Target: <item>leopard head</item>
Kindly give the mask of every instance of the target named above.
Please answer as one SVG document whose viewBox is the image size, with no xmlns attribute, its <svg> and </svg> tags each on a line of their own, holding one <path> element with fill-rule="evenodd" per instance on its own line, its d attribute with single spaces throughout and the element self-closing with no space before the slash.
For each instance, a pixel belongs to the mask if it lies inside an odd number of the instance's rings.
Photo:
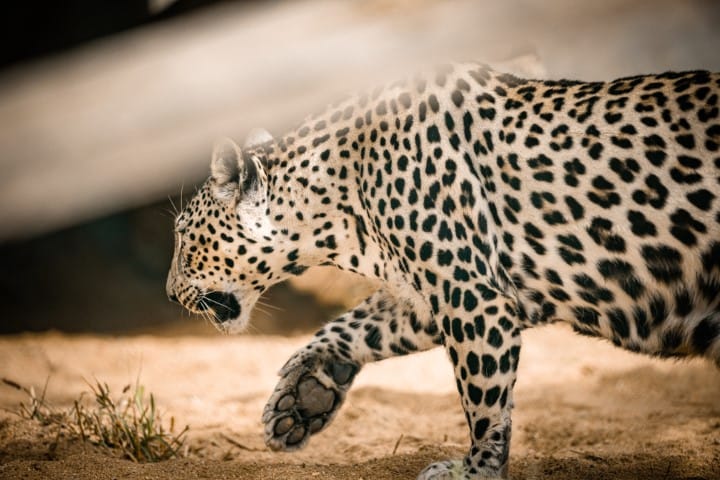
<svg viewBox="0 0 720 480">
<path fill-rule="evenodd" d="M 242 332 L 248 323 L 251 310 L 262 293 L 271 285 L 282 279 L 284 271 L 277 261 L 278 253 L 287 250 L 286 241 L 269 217 L 268 198 L 267 151 L 273 140 L 266 131 L 253 132 L 243 148 L 238 147 L 231 139 L 220 141 L 214 148 L 211 161 L 211 175 L 177 217 L 175 223 L 175 247 L 166 286 L 168 297 L 190 311 L 207 317 L 224 333 Z M 282 260 L 286 260 L 286 255 L 281 255 Z"/>
</svg>

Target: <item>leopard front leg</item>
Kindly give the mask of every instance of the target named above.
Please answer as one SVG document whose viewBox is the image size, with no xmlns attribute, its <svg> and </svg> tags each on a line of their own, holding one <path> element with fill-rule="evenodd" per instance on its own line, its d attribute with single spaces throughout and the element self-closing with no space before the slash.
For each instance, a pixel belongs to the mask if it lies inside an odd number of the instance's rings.
<svg viewBox="0 0 720 480">
<path fill-rule="evenodd" d="M 464 459 L 438 462 L 430 465 L 420 473 L 418 480 L 463 479 L 486 479 L 507 478 L 507 472 L 511 431 L 512 390 L 514 385 L 520 349 L 520 330 L 516 318 L 516 309 L 513 301 L 490 289 L 482 289 L 483 301 L 475 302 L 477 290 L 469 288 L 463 294 L 463 308 L 447 308 L 440 319 L 446 349 L 452 361 L 463 408 L 470 431 L 471 445 L 469 452 Z"/>
<path fill-rule="evenodd" d="M 439 345 L 441 336 L 435 323 L 427 312 L 416 312 L 408 302 L 398 300 L 382 288 L 351 311 L 332 321 L 317 332 L 313 340 L 294 354 L 279 371 L 280 379 L 265 408 L 262 419 L 265 425 L 265 442 L 273 450 L 293 451 L 302 448 L 312 435 L 327 427 L 338 412 L 357 373 L 365 363 L 424 350 Z"/>
</svg>

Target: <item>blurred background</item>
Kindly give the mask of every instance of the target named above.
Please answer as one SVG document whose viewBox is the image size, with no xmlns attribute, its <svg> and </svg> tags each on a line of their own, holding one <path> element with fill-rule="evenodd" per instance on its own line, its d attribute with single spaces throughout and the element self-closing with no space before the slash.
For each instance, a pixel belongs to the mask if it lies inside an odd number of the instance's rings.
<svg viewBox="0 0 720 480">
<path fill-rule="evenodd" d="M 0 5 L 0 333 L 54 329 L 71 332 L 130 333 L 213 333 L 201 319 L 189 318 L 165 299 L 164 282 L 172 251 L 172 201 L 188 198 L 207 174 L 212 141 L 224 135 L 240 141 L 251 127 L 263 127 L 277 135 L 340 96 L 439 62 L 477 60 L 501 64 L 536 76 L 598 80 L 640 73 L 692 69 L 720 70 L 720 3 L 715 0 L 606 0 L 598 3 L 569 0 L 291 0 L 282 1 L 128 0 L 121 2 L 94 0 L 30 0 Z M 297 281 L 271 289 L 264 302 L 274 305 L 258 312 L 251 331 L 263 333 L 306 332 L 363 297 L 373 287 L 357 279 L 313 269 Z"/>
</svg>

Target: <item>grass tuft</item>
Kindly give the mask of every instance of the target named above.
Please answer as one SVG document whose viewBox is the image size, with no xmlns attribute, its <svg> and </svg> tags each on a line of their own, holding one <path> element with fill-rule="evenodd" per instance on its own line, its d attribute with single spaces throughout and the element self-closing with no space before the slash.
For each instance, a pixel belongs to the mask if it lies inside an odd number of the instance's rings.
<svg viewBox="0 0 720 480">
<path fill-rule="evenodd" d="M 155 462 L 183 456 L 184 437 L 188 430 L 188 425 L 175 435 L 175 418 L 170 416 L 169 429 L 165 428 L 153 394 L 145 395 L 145 388 L 137 382 L 134 386 L 126 385 L 118 399 L 113 400 L 108 384 L 95 380 L 95 384 L 88 383 L 89 391 L 81 393 L 69 410 L 62 410 L 55 407 L 46 400 L 47 382 L 39 396 L 33 387 L 27 388 L 17 382 L 3 378 L 2 382 L 8 386 L 25 393 L 28 397 L 27 401 L 21 402 L 17 414 L 23 418 L 37 421 L 45 426 L 53 425 L 84 441 L 118 452 L 124 457 L 137 462 Z M 84 401 L 84 397 L 89 396 L 93 397 L 91 402 Z"/>
</svg>

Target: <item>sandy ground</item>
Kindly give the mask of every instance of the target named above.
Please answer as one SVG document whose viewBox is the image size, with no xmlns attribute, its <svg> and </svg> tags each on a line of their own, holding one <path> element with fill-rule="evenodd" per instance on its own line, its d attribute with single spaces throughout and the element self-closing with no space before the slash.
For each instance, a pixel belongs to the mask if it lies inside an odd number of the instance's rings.
<svg viewBox="0 0 720 480">
<path fill-rule="evenodd" d="M 412 479 L 430 461 L 464 454 L 468 439 L 449 364 L 441 349 L 368 366 L 360 373 L 341 413 L 330 427 L 313 439 L 305 450 L 292 454 L 268 452 L 262 441 L 261 410 L 276 381 L 275 372 L 295 349 L 303 345 L 307 337 L 242 336 L 238 337 L 148 336 L 120 337 L 73 336 L 49 334 L 0 337 L 0 376 L 39 386 L 50 376 L 48 399 L 58 405 L 68 405 L 86 386 L 83 379 L 107 381 L 116 393 L 140 374 L 141 382 L 156 395 L 159 406 L 181 424 L 190 424 L 188 457 L 155 464 L 138 464 L 116 458 L 101 449 L 53 437 L 45 428 L 11 414 L 23 396 L 5 386 L 0 389 L 0 478 L 147 479 L 203 478 L 254 479 L 296 478 L 347 479 Z M 623 352 L 601 341 L 578 337 L 560 325 L 526 332 L 517 388 L 512 445 L 511 477 L 517 479 L 652 479 L 720 480 L 720 371 L 701 361 L 681 362 L 661 361 Z"/>
</svg>

